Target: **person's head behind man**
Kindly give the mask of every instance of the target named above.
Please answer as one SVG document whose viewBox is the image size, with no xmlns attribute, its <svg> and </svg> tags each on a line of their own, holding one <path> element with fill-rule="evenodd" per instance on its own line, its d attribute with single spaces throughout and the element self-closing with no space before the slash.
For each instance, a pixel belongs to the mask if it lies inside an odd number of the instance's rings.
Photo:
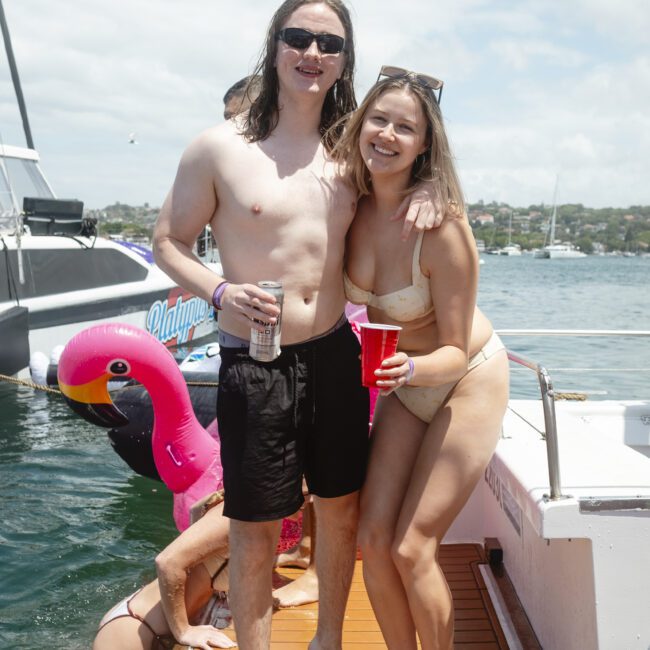
<svg viewBox="0 0 650 650">
<path fill-rule="evenodd" d="M 241 79 L 231 86 L 226 92 L 223 98 L 224 108 L 224 119 L 227 120 L 249 109 L 251 105 L 258 95 L 260 86 L 260 77 L 257 75 L 250 75 Z"/>
<path fill-rule="evenodd" d="M 355 109 L 354 80 L 355 61 L 353 28 L 349 12 L 342 0 L 285 0 L 273 16 L 267 34 L 265 46 L 255 72 L 261 77 L 260 92 L 249 111 L 243 133 L 246 138 L 252 142 L 266 139 L 274 129 L 278 122 L 280 85 L 277 68 L 279 50 L 289 48 L 296 52 L 304 52 L 314 45 L 308 34 L 300 33 L 302 25 L 298 24 L 289 26 L 298 28 L 298 33 L 280 33 L 292 20 L 293 14 L 305 6 L 321 5 L 333 13 L 343 29 L 344 46 L 341 52 L 323 52 L 323 48 L 328 49 L 329 41 L 316 38 L 320 58 L 324 61 L 337 57 L 344 57 L 343 66 L 339 76 L 327 91 L 323 103 L 319 130 L 322 135 L 344 115 Z M 310 45 L 301 48 L 300 39 L 305 40 L 305 36 Z M 296 36 L 299 44 L 289 45 L 286 40 L 296 41 Z M 319 36 L 324 33 L 319 30 L 315 33 Z"/>
</svg>

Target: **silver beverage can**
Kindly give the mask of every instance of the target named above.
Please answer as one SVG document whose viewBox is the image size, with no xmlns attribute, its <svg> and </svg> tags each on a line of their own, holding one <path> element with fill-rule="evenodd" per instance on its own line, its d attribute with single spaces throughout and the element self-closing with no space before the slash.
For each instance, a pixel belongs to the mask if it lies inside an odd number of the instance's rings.
<svg viewBox="0 0 650 650">
<path fill-rule="evenodd" d="M 255 329 L 251 329 L 249 353 L 252 358 L 264 362 L 269 362 L 274 360 L 280 355 L 281 325 L 283 299 L 284 295 L 282 283 L 274 281 L 260 281 L 257 286 L 274 296 L 280 309 L 280 313 L 275 324 L 268 324 L 258 320 L 255 321 L 265 325 L 265 330 L 261 332 Z"/>
</svg>

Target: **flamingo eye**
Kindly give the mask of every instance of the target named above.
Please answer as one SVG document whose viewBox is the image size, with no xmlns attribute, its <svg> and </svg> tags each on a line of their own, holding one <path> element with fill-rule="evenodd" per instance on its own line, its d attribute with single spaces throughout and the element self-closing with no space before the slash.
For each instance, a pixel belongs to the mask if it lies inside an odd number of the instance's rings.
<svg viewBox="0 0 650 650">
<path fill-rule="evenodd" d="M 127 375 L 130 371 L 130 366 L 128 362 L 122 359 L 118 359 L 110 362 L 107 369 L 108 372 L 115 375 Z"/>
</svg>

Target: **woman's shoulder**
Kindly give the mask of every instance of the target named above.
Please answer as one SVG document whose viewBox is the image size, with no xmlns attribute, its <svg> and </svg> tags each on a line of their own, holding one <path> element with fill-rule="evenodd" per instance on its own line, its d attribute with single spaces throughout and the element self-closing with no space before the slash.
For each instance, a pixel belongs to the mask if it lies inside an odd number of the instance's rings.
<svg viewBox="0 0 650 650">
<path fill-rule="evenodd" d="M 441 221 L 440 225 L 425 232 L 425 241 L 441 244 L 453 243 L 453 241 L 462 241 L 470 237 L 473 239 L 473 232 L 467 218 L 462 214 L 452 212 L 448 212 Z"/>
<path fill-rule="evenodd" d="M 421 259 L 431 265 L 438 263 L 447 263 L 451 260 L 458 260 L 464 258 L 469 260 L 477 254 L 476 245 L 472 229 L 467 219 L 462 215 L 457 216 L 448 214 L 443 220 L 439 227 L 426 231 L 424 235 L 421 254 Z"/>
</svg>

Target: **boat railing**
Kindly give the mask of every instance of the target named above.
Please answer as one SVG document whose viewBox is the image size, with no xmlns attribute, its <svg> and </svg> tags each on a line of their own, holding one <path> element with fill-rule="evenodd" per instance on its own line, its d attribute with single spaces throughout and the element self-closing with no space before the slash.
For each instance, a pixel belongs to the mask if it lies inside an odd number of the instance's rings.
<svg viewBox="0 0 650 650">
<path fill-rule="evenodd" d="M 560 470 L 558 441 L 557 422 L 555 410 L 555 394 L 551 377 L 547 369 L 539 363 L 509 349 L 507 351 L 509 360 L 521 366 L 528 368 L 536 373 L 539 382 L 544 416 L 545 434 L 550 489 L 549 500 L 555 500 L 566 498 L 562 493 Z M 569 330 L 557 329 L 496 329 L 498 336 L 538 336 L 583 337 L 650 337 L 650 330 L 582 330 L 573 329 Z"/>
</svg>

